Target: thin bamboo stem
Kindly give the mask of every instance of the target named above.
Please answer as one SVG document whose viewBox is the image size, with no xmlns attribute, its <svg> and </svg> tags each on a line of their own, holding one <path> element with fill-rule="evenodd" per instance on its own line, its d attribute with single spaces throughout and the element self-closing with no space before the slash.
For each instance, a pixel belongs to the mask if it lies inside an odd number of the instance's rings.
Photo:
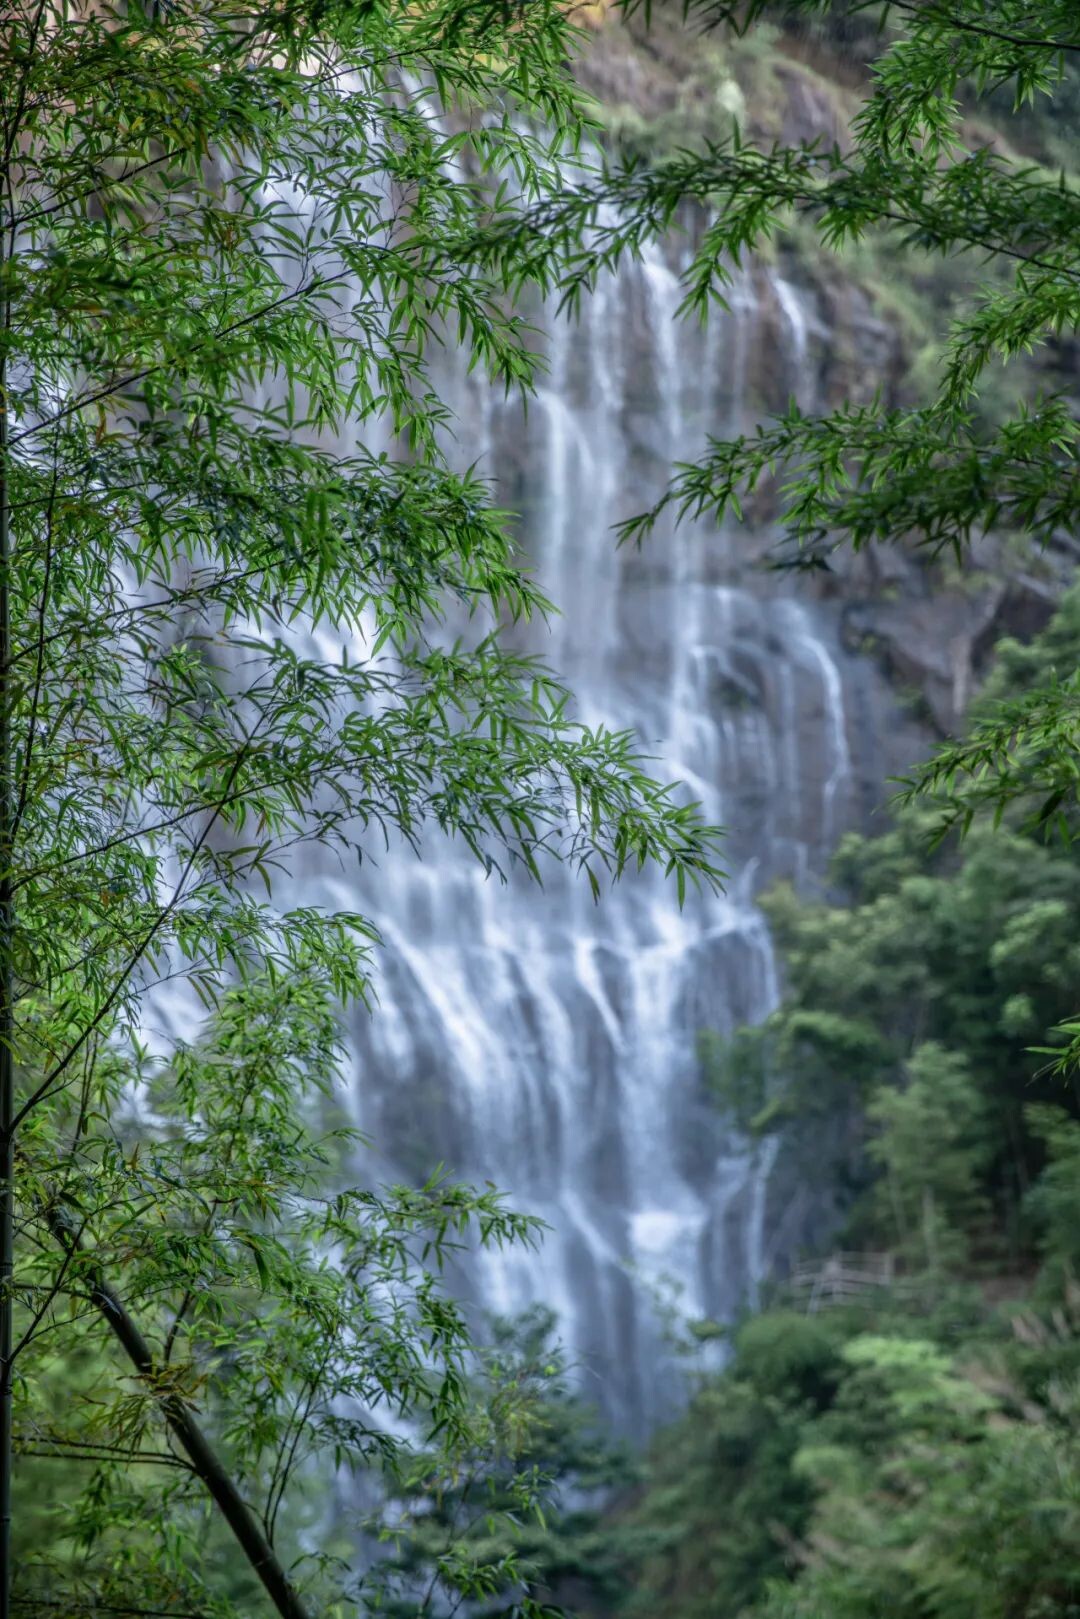
<svg viewBox="0 0 1080 1619">
<path fill-rule="evenodd" d="M 13 1037 L 14 1033 L 12 788 L 10 689 L 10 591 L 11 537 L 8 462 L 9 430 L 6 361 L 6 344 L 0 343 L 0 1619 L 10 1619 L 12 1567 L 11 1549 L 13 1422 L 14 1123 L 15 1110 Z M 0 289 L 6 288 L 7 221 L 0 218 Z M 9 306 L 4 290 L 0 290 L 4 336 L 9 323 Z"/>
</svg>

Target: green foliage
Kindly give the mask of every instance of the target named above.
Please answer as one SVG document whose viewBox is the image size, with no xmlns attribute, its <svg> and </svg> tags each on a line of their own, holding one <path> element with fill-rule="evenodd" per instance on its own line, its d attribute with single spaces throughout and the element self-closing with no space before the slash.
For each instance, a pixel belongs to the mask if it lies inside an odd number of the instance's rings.
<svg viewBox="0 0 1080 1619">
<path fill-rule="evenodd" d="M 436 1580 L 474 1611 L 492 1618 L 515 1611 L 526 1582 L 544 1603 L 571 1604 L 573 1612 L 604 1612 L 623 1594 L 624 1570 L 619 1539 L 605 1532 L 599 1505 L 633 1479 L 631 1460 L 610 1440 L 570 1386 L 550 1313 L 537 1307 L 516 1322 L 495 1322 L 492 1345 L 481 1354 L 478 1374 L 470 1386 L 475 1438 L 471 1452 L 455 1455 L 450 1466 L 444 1453 L 418 1453 L 397 1488 L 401 1514 L 391 1525 L 376 1523 L 375 1532 L 391 1549 L 369 1578 L 380 1590 L 379 1610 L 406 1619 L 417 1612 L 417 1597 Z"/>
<path fill-rule="evenodd" d="M 909 799 L 878 838 L 846 838 L 835 855 L 835 902 L 803 901 L 785 887 L 766 900 L 786 965 L 787 997 L 763 1029 L 705 1043 L 719 1103 L 758 1128 L 811 1139 L 817 1174 L 861 1185 L 846 1240 L 891 1254 L 895 1279 L 830 1308 L 827 1295 L 812 1300 L 820 1314 L 796 1314 L 781 1285 L 771 1306 L 735 1334 L 730 1365 L 697 1395 L 684 1422 L 661 1437 L 634 1519 L 638 1541 L 624 1541 L 637 1592 L 618 1612 L 661 1612 L 680 1619 L 967 1619 L 1074 1619 L 1080 1608 L 1080 1245 L 1080 1135 L 1075 1090 L 1033 1050 L 1077 994 L 1077 845 L 1046 838 L 1021 805 L 1009 806 L 997 831 L 978 820 L 960 847 L 929 849 L 936 814 Z M 1006 641 L 972 720 L 976 728 L 1004 692 L 1038 689 L 1055 668 L 1080 664 L 1080 595 L 1074 590 L 1029 647 Z M 849 1165 L 823 1166 L 821 1144 L 828 1119 L 845 1112 L 863 1125 Z"/>
<path fill-rule="evenodd" d="M 732 1368 L 697 1394 L 684 1418 L 656 1442 L 644 1497 L 632 1512 L 613 1526 L 632 1574 L 632 1591 L 618 1612 L 634 1616 L 663 1612 L 679 1619 L 715 1619 L 742 1612 L 769 1576 L 780 1573 L 807 1522 L 813 1493 L 793 1467 L 803 1423 L 830 1403 L 840 1377 L 844 1324 L 836 1317 L 814 1319 L 781 1310 L 746 1322 L 735 1336 Z"/>
<path fill-rule="evenodd" d="M 815 1410 L 829 1405 L 839 1378 L 838 1344 L 842 1334 L 834 1318 L 810 1317 L 779 1308 L 744 1321 L 734 1337 L 734 1345 L 743 1376 L 764 1398 L 777 1391 L 794 1403 L 805 1403 Z"/>
<path fill-rule="evenodd" d="M 627 1522 L 619 1517 L 610 1527 L 632 1571 L 633 1593 L 616 1611 L 627 1616 L 661 1611 L 675 1619 L 862 1619 L 959 1619 L 974 1612 L 1002 1619 L 1073 1619 L 1080 1596 L 1080 1567 L 1076 1550 L 1080 1492 L 1076 1317 L 1019 1315 L 1012 1322 L 985 1313 L 957 1346 L 961 1312 L 953 1309 L 936 1318 L 906 1297 L 882 1297 L 810 1318 L 774 1307 L 738 1335 L 731 1366 L 695 1397 L 685 1421 L 659 1438 L 644 1496 Z"/>
<path fill-rule="evenodd" d="M 818 1492 L 803 1570 L 793 1584 L 775 1585 L 755 1612 L 765 1619 L 855 1619 L 884 1614 L 954 1619 L 971 1614 L 1058 1619 L 1075 1613 L 1080 1587 L 1076 1542 L 1080 1499 L 1075 1400 L 1057 1411 L 1029 1408 L 1023 1416 L 1008 1410 L 1009 1394 L 992 1396 L 933 1344 L 916 1339 L 861 1336 L 845 1350 L 852 1371 L 834 1410 L 808 1431 L 794 1467 Z"/>
<path fill-rule="evenodd" d="M 85 1127 L 81 1149 L 39 1169 L 28 1151 L 20 1186 L 30 1209 L 57 1211 L 82 1239 L 78 1248 L 39 1243 L 22 1257 L 17 1281 L 27 1305 L 17 1361 L 21 1443 L 39 1457 L 87 1471 L 83 1491 L 68 1479 L 52 1491 L 46 1538 L 32 1562 L 38 1591 L 73 1573 L 77 1589 L 115 1603 L 143 1597 L 214 1601 L 213 1572 L 194 1551 L 207 1533 L 205 1487 L 162 1428 L 162 1395 L 173 1392 L 203 1412 L 267 1533 L 299 1552 L 296 1525 L 278 1535 L 286 1489 L 291 1486 L 304 1525 L 303 1497 L 321 1468 L 394 1470 L 411 1450 L 394 1421 L 405 1411 L 429 1412 L 449 1455 L 478 1442 L 463 1393 L 470 1338 L 462 1313 L 443 1293 L 438 1276 L 445 1257 L 473 1232 L 489 1243 L 532 1239 L 536 1225 L 506 1210 L 496 1192 L 473 1193 L 440 1180 L 376 1192 L 341 1185 L 336 1163 L 354 1133 L 319 1124 L 339 1056 L 331 987 L 310 973 L 287 982 L 275 976 L 225 992 L 204 1038 L 159 1060 L 100 1062 L 94 1095 L 112 1126 L 107 1135 Z M 153 1378 L 137 1378 L 108 1338 L 91 1293 L 102 1271 L 161 1333 Z M 309 1556 L 316 1590 L 333 1591 L 332 1568 Z M 40 1153 L 49 1140 L 38 1114 L 28 1135 Z M 74 1106 L 56 1123 L 77 1129 Z M 123 1104 L 135 1094 L 143 1100 L 137 1114 Z"/>
<path fill-rule="evenodd" d="M 954 1269 L 967 1257 L 965 1236 L 983 1209 L 980 1185 L 988 1141 L 983 1102 L 965 1057 L 929 1042 L 915 1049 L 902 1086 L 878 1088 L 867 1107 L 867 1119 L 879 1132 L 869 1145 L 869 1158 L 881 1168 L 879 1191 L 888 1213 L 879 1221 L 885 1230 L 894 1225 L 893 1247 L 905 1260 L 939 1274 Z"/>
<path fill-rule="evenodd" d="M 1029 1196 L 1028 1205 L 1038 1224 L 1040 1236 L 1039 1243 L 1051 1292 L 1055 1296 L 1069 1293 L 1069 1284 L 1080 1278 L 1080 1124 L 1059 1107 L 1033 1105 L 1027 1111 L 1028 1124 L 1046 1149 L 1047 1162 Z"/>
<path fill-rule="evenodd" d="M 894 829 L 875 839 L 845 838 L 833 868 L 849 905 L 801 902 L 785 887 L 767 898 L 766 906 L 787 966 L 788 995 L 760 1033 L 743 1037 L 726 1056 L 738 1073 L 743 1049 L 749 1047 L 772 1098 L 771 1126 L 793 1115 L 865 1103 L 879 1084 L 895 1084 L 921 1044 L 934 1040 L 968 1060 L 982 1092 L 992 1098 L 987 1124 L 993 1165 L 1018 1164 L 1013 1138 L 1025 1101 L 1060 1097 L 1057 1083 L 1039 1075 L 1044 1060 L 1027 1049 L 1071 1009 L 1075 980 L 1075 929 L 1080 920 L 1080 885 L 1070 852 L 1012 831 L 973 831 L 959 861 L 942 851 L 928 863 L 925 854 L 926 817 L 904 810 Z"/>
<path fill-rule="evenodd" d="M 463 1243 L 532 1240 L 536 1229 L 497 1197 L 444 1182 L 375 1191 L 345 1178 L 361 1144 L 339 1127 L 337 1022 L 343 1002 L 366 995 L 374 930 L 362 916 L 275 903 L 282 863 L 313 841 L 355 864 L 375 849 L 419 850 L 432 833 L 458 838 L 494 877 L 565 861 L 593 886 L 657 859 L 676 883 L 716 883 L 715 832 L 650 772 L 629 735 L 581 726 L 555 676 L 501 644 L 501 625 L 548 611 L 483 483 L 450 470 L 439 448 L 448 414 L 428 375 L 432 347 L 449 340 L 496 383 L 528 389 L 539 362 L 515 297 L 533 277 L 527 258 L 483 272 L 459 250 L 489 213 L 510 219 L 557 186 L 584 124 L 564 60 L 573 31 L 552 0 L 516 9 L 477 0 L 81 5 L 15 0 L 0 35 L 0 395 L 0 524 L 9 546 L 10 643 L 1 647 L 0 868 L 14 895 L 14 930 L 0 950 L 13 964 L 14 1123 L 18 1238 L 14 1282 L 19 1447 L 58 1480 L 44 1523 L 20 1514 L 16 1562 L 22 1608 L 153 1607 L 220 1614 L 258 1609 L 257 1586 L 223 1578 L 230 1557 L 177 1432 L 197 1415 L 251 1523 L 322 1614 L 341 1613 L 359 1538 L 327 1540 L 328 1481 L 407 1465 L 409 1420 L 429 1418 L 448 1465 L 485 1442 L 465 1389 L 470 1337 L 439 1276 L 447 1253 Z M 164 1054 L 143 1044 L 146 994 L 179 979 L 201 996 L 206 1024 Z M 124 1309 L 134 1316 L 126 1364 L 114 1339 Z M 318 1479 L 325 1509 L 303 1505 L 304 1486 Z"/>
</svg>

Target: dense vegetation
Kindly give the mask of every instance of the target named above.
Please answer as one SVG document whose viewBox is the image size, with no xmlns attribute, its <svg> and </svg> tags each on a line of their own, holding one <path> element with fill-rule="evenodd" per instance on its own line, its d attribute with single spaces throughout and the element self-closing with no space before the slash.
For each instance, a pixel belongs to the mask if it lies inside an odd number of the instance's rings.
<svg viewBox="0 0 1080 1619">
<path fill-rule="evenodd" d="M 484 485 L 450 471 L 438 446 L 447 411 L 429 383 L 428 350 L 446 331 L 493 382 L 528 389 L 538 361 L 513 298 L 522 277 L 478 274 L 459 254 L 494 192 L 513 210 L 551 186 L 581 127 L 560 7 L 541 3 L 519 18 L 479 0 L 391 4 L 75 4 L 14 0 L 0 26 L 0 1547 L 0 1619 L 11 1612 L 244 1612 L 266 1600 L 291 1619 L 368 1599 L 358 1526 L 331 1521 L 329 1479 L 407 1473 L 416 1432 L 436 1435 L 446 1468 L 481 1441 L 464 1389 L 470 1334 L 439 1277 L 446 1252 L 462 1243 L 530 1241 L 535 1222 L 507 1210 L 498 1191 L 445 1181 L 375 1190 L 337 1100 L 342 1005 L 366 994 L 373 927 L 345 905 L 285 902 L 276 884 L 299 848 L 316 842 L 353 868 L 377 847 L 409 859 L 427 837 L 457 837 L 493 876 L 565 861 L 593 885 L 657 857 L 677 880 L 715 882 L 714 833 L 645 770 L 628 735 L 581 726 L 550 671 L 501 643 L 501 625 L 548 611 Z M 487 1577 L 464 1560 L 448 1563 L 417 1603 L 460 1600 Z M 163 986 L 174 1016 L 161 1032 Z"/>
<path fill-rule="evenodd" d="M 883 835 L 845 839 L 834 860 L 835 901 L 808 903 L 781 889 L 767 901 L 788 970 L 789 995 L 767 1025 L 708 1055 L 720 1105 L 739 1109 L 751 1128 L 798 1130 L 819 1141 L 838 1109 L 854 1115 L 845 1158 L 818 1171 L 846 1177 L 853 1197 L 845 1245 L 896 1255 L 897 1282 L 831 1308 L 827 1288 L 815 1311 L 780 1288 L 772 1306 L 734 1331 L 729 1369 L 699 1391 L 685 1420 L 658 1444 L 650 1484 L 631 1516 L 648 1547 L 623 1612 L 812 1619 L 951 1619 L 975 1613 L 999 1619 L 1065 1619 L 1080 1609 L 1080 1099 L 1075 1077 L 1054 1072 L 1060 1022 L 1076 1001 L 1080 866 L 1075 847 L 1016 806 L 997 829 L 987 824 L 927 855 L 933 816 L 920 806 L 901 807 Z M 989 720 L 999 703 L 1080 664 L 1080 593 L 1073 590 L 1044 634 L 1028 647 L 1005 642 L 975 719 Z"/>
</svg>

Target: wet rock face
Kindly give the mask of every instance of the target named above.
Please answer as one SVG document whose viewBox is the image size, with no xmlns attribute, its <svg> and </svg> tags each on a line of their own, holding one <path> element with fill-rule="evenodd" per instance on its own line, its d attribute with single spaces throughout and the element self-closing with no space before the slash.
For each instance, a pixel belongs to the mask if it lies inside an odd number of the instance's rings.
<svg viewBox="0 0 1080 1619">
<path fill-rule="evenodd" d="M 917 713 L 941 736 L 954 732 L 970 700 L 975 676 L 976 650 L 998 622 L 1007 586 L 993 579 L 987 585 L 966 591 L 944 589 L 930 594 L 917 590 L 917 577 L 909 580 L 907 593 L 890 598 L 855 599 L 844 603 L 841 620 L 843 640 L 852 650 L 878 660 L 900 693 L 908 693 Z"/>
</svg>

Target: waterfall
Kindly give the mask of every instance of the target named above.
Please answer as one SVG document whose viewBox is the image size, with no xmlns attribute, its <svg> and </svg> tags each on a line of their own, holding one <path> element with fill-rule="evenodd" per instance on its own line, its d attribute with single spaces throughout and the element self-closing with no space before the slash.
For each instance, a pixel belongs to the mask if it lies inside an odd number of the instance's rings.
<svg viewBox="0 0 1080 1619">
<path fill-rule="evenodd" d="M 347 876 L 325 849 L 299 849 L 278 900 L 363 911 L 381 930 L 374 1013 L 352 1011 L 347 1105 L 373 1148 L 358 1167 L 364 1179 L 422 1181 L 441 1163 L 452 1176 L 494 1184 L 549 1227 L 541 1247 L 470 1254 L 457 1281 L 481 1310 L 510 1316 L 538 1301 L 550 1307 L 584 1392 L 622 1432 L 642 1435 L 677 1407 L 680 1382 L 667 1334 L 670 1316 L 728 1318 L 754 1301 L 787 1236 L 768 1206 L 775 1145 L 742 1139 L 706 1092 L 698 1035 L 763 1020 L 779 999 L 778 963 L 755 894 L 775 877 L 814 878 L 855 812 L 845 662 L 829 615 L 754 563 L 770 536 L 751 527 L 661 523 L 643 547 L 617 549 L 612 526 L 655 501 L 675 460 L 693 458 L 711 435 L 735 432 L 792 397 L 813 406 L 812 336 L 823 336 L 808 293 L 762 269 L 736 274 L 727 305 L 705 328 L 676 316 L 681 294 L 671 246 L 602 279 L 574 324 L 542 310 L 548 372 L 529 406 L 491 390 L 448 348 L 436 383 L 457 419 L 450 455 L 490 479 L 499 504 L 519 513 L 523 545 L 560 617 L 520 633 L 569 683 L 585 722 L 633 728 L 664 779 L 680 779 L 710 819 L 726 825 L 729 882 L 722 896 L 691 894 L 680 912 L 673 886 L 656 871 L 628 874 L 595 905 L 585 884 L 555 871 L 543 887 L 488 878 L 467 851 L 432 837 L 422 859 L 396 847 Z M 186 986 L 156 993 L 148 1036 L 166 1039 L 197 1016 Z"/>
<path fill-rule="evenodd" d="M 350 876 L 320 847 L 300 848 L 278 900 L 363 911 L 381 930 L 374 1013 L 352 1011 L 347 1105 L 373 1148 L 358 1167 L 364 1179 L 420 1181 L 441 1163 L 452 1176 L 494 1184 L 549 1227 L 541 1247 L 470 1254 L 457 1281 L 479 1309 L 509 1316 L 538 1301 L 550 1307 L 584 1392 L 622 1432 L 642 1435 L 677 1407 L 680 1387 L 664 1317 L 727 1319 L 754 1301 L 779 1255 L 768 1195 L 776 1145 L 742 1139 L 706 1092 L 698 1035 L 763 1020 L 779 999 L 778 962 L 755 894 L 775 877 L 814 878 L 854 811 L 845 662 L 829 615 L 754 563 L 770 536 L 749 527 L 662 523 L 642 548 L 617 548 L 612 526 L 655 501 L 674 461 L 693 458 L 711 435 L 733 433 L 793 396 L 812 407 L 815 382 L 811 339 L 823 336 L 808 293 L 760 268 L 736 273 L 727 305 L 705 328 L 676 316 L 681 294 L 671 245 L 601 280 L 574 323 L 540 311 L 549 364 L 529 406 L 491 390 L 448 348 L 436 383 L 457 419 L 450 455 L 490 479 L 498 503 L 518 513 L 524 547 L 561 616 L 519 635 L 567 680 L 586 723 L 634 728 L 664 779 L 677 779 L 727 831 L 725 894 L 691 894 L 680 912 L 673 885 L 655 871 L 629 874 L 595 906 L 586 884 L 554 871 L 543 887 L 488 878 L 465 849 L 431 838 L 421 861 L 403 847 L 379 854 Z M 196 1016 L 188 989 L 179 985 L 156 994 L 148 1035 L 166 1039 Z"/>
<path fill-rule="evenodd" d="M 611 525 L 647 505 L 662 489 L 670 464 L 751 418 L 750 375 L 764 347 L 773 350 L 784 390 L 806 400 L 812 387 L 802 297 L 796 286 L 741 272 L 728 304 L 706 329 L 675 318 L 680 292 L 672 254 L 655 248 L 615 278 L 604 277 L 574 325 L 545 312 L 548 374 L 528 408 L 493 393 L 448 352 L 439 385 L 458 417 L 452 454 L 492 480 L 499 503 L 519 512 L 524 545 L 562 616 L 528 640 L 568 680 L 586 722 L 634 727 L 663 775 L 681 779 L 709 816 L 728 825 L 729 888 L 722 897 L 691 896 L 680 913 L 673 888 L 654 872 L 628 876 L 595 906 L 585 885 L 555 874 L 543 889 L 488 879 L 464 851 L 432 841 L 422 862 L 396 850 L 362 875 L 356 893 L 316 850 L 303 854 L 292 881 L 305 901 L 361 906 L 383 932 L 375 1014 L 354 1013 L 352 1103 L 356 1121 L 375 1144 L 378 1179 L 424 1177 L 441 1161 L 453 1174 L 494 1183 L 551 1228 L 538 1251 L 490 1251 L 469 1260 L 464 1285 L 483 1309 L 511 1314 L 538 1300 L 550 1306 L 586 1393 L 626 1432 L 642 1432 L 669 1413 L 678 1394 L 655 1298 L 665 1293 L 684 1316 L 728 1317 L 754 1297 L 773 1260 L 767 1226 L 770 1149 L 737 1136 L 703 1092 L 698 1033 L 761 1020 L 778 999 L 777 962 L 754 892 L 771 877 L 817 871 L 848 814 L 849 763 L 842 673 L 827 628 L 786 588 L 748 566 L 761 537 L 692 525 L 661 527 L 643 549 L 616 549 Z"/>
</svg>

